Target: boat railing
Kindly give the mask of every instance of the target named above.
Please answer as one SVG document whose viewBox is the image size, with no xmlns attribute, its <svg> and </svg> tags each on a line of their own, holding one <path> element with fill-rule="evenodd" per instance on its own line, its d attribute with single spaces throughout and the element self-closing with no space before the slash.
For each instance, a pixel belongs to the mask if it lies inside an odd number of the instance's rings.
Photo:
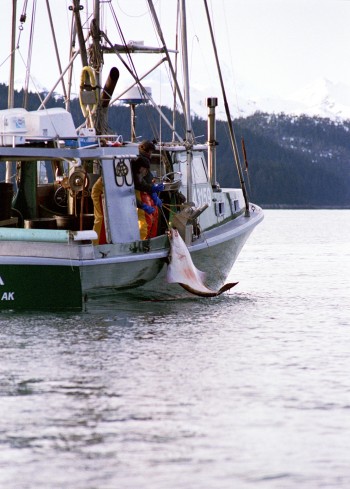
<svg viewBox="0 0 350 489">
<path fill-rule="evenodd" d="M 56 148 L 73 148 L 75 149 L 80 148 L 113 147 L 120 147 L 124 145 L 123 138 L 121 135 L 114 135 L 108 134 L 104 135 L 89 135 L 83 134 L 74 136 L 64 137 L 59 136 L 55 137 L 35 136 L 22 134 L 18 134 L 18 132 L 0 132 L 0 147 L 13 147 L 11 148 L 36 145 L 40 143 L 47 144 L 52 144 Z"/>
</svg>

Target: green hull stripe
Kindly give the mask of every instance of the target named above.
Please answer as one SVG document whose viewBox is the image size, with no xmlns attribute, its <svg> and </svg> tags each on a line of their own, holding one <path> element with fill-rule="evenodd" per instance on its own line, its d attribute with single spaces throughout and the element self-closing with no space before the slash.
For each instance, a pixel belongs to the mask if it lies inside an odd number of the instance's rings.
<svg viewBox="0 0 350 489">
<path fill-rule="evenodd" d="M 31 311 L 78 310 L 82 310 L 82 293 L 79 267 L 53 266 L 19 265 L 0 265 L 0 310 L 26 310 Z"/>
</svg>

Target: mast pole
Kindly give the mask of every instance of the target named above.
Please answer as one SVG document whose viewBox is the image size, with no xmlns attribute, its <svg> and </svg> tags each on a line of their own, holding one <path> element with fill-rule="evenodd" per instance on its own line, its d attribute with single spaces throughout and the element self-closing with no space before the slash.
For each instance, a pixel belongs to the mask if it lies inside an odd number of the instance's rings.
<svg viewBox="0 0 350 489">
<path fill-rule="evenodd" d="M 191 121 L 190 110 L 190 102 L 189 79 L 188 60 L 187 37 L 187 28 L 186 11 L 185 0 L 181 0 L 180 8 L 181 22 L 182 51 L 183 63 L 184 85 L 184 96 L 186 115 L 185 113 L 186 125 L 186 141 L 193 145 L 193 138 Z"/>
<path fill-rule="evenodd" d="M 103 60 L 102 43 L 101 20 L 101 0 L 94 0 L 94 6 L 93 19 L 90 25 L 90 35 L 92 39 L 93 51 L 96 56 L 90 56 L 90 64 L 94 70 L 96 79 L 96 92 L 98 101 L 96 110 L 93 114 L 93 123 L 96 130 L 97 134 L 104 134 L 108 133 L 108 111 L 111 95 L 118 80 L 119 76 L 119 72 L 115 67 L 111 69 L 108 78 L 104 87 L 102 89 L 102 74 Z"/>
<path fill-rule="evenodd" d="M 12 27 L 11 50 L 11 54 L 10 75 L 9 79 L 8 100 L 8 108 L 14 108 L 14 83 L 15 61 L 15 48 L 16 20 L 17 0 L 13 0 L 12 5 L 13 3 L 12 12 Z"/>
<path fill-rule="evenodd" d="M 180 9 L 182 48 L 182 58 L 184 77 L 184 97 L 182 98 L 175 72 L 171 62 L 169 54 L 160 25 L 156 14 L 152 0 L 148 0 L 148 3 L 154 20 L 155 20 L 158 33 L 163 45 L 176 88 L 178 92 L 180 101 L 182 102 L 185 120 L 185 128 L 186 132 L 185 139 L 185 144 L 187 151 L 187 201 L 192 203 L 192 148 L 194 141 L 192 127 L 191 123 L 190 108 L 189 81 L 187 42 L 187 32 L 186 15 L 185 0 L 179 0 Z"/>
<path fill-rule="evenodd" d="M 98 41 L 101 42 L 100 31 L 100 0 L 94 0 L 94 20 L 97 32 L 99 37 Z M 101 85 L 101 74 L 100 70 L 96 70 L 97 84 L 98 87 L 102 86 Z"/>
<path fill-rule="evenodd" d="M 186 133 L 185 141 L 187 153 L 187 200 L 190 204 L 192 201 L 192 162 L 193 158 L 192 149 L 194 141 L 191 122 L 190 105 L 189 77 L 188 64 L 187 34 L 186 9 L 185 0 L 180 0 L 181 33 L 182 43 L 182 56 L 184 80 L 184 89 L 185 111 Z"/>
<path fill-rule="evenodd" d="M 172 138 L 172 142 L 175 142 L 176 126 L 176 106 L 177 96 L 178 92 L 176 83 L 175 85 L 174 83 L 173 96 L 173 125 Z M 179 8 L 179 4 L 177 2 L 177 16 L 176 14 L 177 21 L 176 25 L 175 50 L 175 64 L 174 68 L 175 72 L 175 76 L 177 79 L 178 52 L 178 37 L 179 31 L 178 22 L 179 16 L 178 12 Z"/>
<path fill-rule="evenodd" d="M 88 65 L 88 60 L 84 37 L 82 27 L 80 15 L 80 11 L 83 7 L 84 6 L 80 6 L 80 0 L 73 0 L 73 10 L 75 22 L 76 31 L 78 39 L 80 51 L 82 62 L 83 67 Z"/>
<path fill-rule="evenodd" d="M 14 107 L 14 85 L 15 63 L 15 51 L 16 47 L 15 45 L 16 23 L 17 0 L 13 0 L 12 5 L 12 27 L 11 50 L 11 54 L 10 73 L 9 77 L 8 100 L 8 107 L 9 109 Z M 7 161 L 6 163 L 5 180 L 7 183 L 11 183 L 12 171 L 12 161 Z"/>
</svg>

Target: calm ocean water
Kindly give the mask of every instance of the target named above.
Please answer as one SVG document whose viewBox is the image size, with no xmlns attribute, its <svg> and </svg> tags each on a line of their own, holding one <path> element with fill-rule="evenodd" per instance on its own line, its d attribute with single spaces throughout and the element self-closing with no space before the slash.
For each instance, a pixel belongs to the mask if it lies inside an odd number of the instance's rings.
<svg viewBox="0 0 350 489">
<path fill-rule="evenodd" d="M 193 299 L 163 302 L 116 301 L 96 304 L 95 310 L 75 315 L 0 315 L 0 487 L 6 489 L 279 489 L 350 488 L 350 210 L 267 210 L 264 221 L 250 238 L 232 273 L 232 278 L 240 282 L 231 293 L 214 299 Z"/>
</svg>

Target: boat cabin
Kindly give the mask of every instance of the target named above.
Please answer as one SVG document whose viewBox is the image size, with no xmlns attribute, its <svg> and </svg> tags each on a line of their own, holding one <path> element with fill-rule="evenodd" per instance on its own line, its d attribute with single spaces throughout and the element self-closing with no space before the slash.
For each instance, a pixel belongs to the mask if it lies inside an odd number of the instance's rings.
<svg viewBox="0 0 350 489">
<path fill-rule="evenodd" d="M 91 195 L 94 184 L 102 176 L 104 186 L 103 207 L 107 243 L 127 243 L 140 240 L 134 184 L 131 168 L 132 162 L 138 155 L 138 143 L 121 143 L 120 138 L 97 137 L 92 129 L 76 132 L 71 115 L 63 109 L 28 112 L 24 109 L 12 109 L 0 111 L 0 142 L 1 150 L 0 181 L 0 227 L 6 227 L 77 230 L 92 230 L 94 226 L 94 207 Z M 166 187 L 160 196 L 164 206 L 159 213 L 158 234 L 164 234 L 170 222 L 181 210 L 187 198 L 188 184 L 188 168 L 186 148 L 180 145 L 165 145 L 152 154 L 151 169 L 155 183 L 164 182 Z M 195 190 L 191 197 L 192 207 L 204 209 L 212 204 L 212 190 L 209 184 L 204 153 L 205 146 L 199 147 L 194 153 L 191 178 L 195 183 Z"/>
</svg>

